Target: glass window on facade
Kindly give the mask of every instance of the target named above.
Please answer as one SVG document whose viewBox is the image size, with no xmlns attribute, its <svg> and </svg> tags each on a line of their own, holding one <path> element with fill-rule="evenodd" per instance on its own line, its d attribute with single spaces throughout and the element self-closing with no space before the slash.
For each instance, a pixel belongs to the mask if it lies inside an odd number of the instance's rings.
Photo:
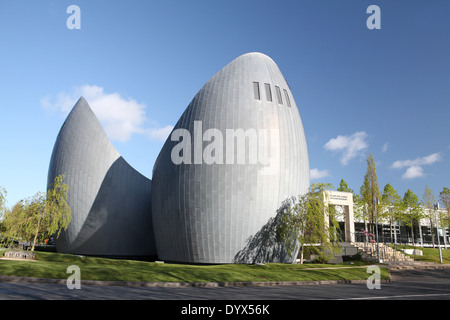
<svg viewBox="0 0 450 320">
<path fill-rule="evenodd" d="M 281 92 L 280 88 L 277 86 L 275 86 L 276 90 L 276 92 L 278 103 L 282 105 L 283 104 Z"/>
<path fill-rule="evenodd" d="M 254 97 L 256 100 L 260 100 L 260 93 L 259 86 L 259 82 L 253 82 L 254 96 Z"/>
<path fill-rule="evenodd" d="M 266 83 L 265 84 L 266 97 L 267 101 L 272 102 L 272 96 L 271 91 L 270 84 Z"/>
<path fill-rule="evenodd" d="M 286 102 L 288 107 L 291 107 L 291 105 L 288 93 L 285 89 L 283 89 L 284 91 Z"/>
</svg>

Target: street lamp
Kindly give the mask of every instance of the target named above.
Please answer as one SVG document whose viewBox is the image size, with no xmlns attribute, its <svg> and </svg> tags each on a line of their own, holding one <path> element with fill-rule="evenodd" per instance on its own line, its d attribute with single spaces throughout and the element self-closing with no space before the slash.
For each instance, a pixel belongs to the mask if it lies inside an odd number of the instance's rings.
<svg viewBox="0 0 450 320">
<path fill-rule="evenodd" d="M 380 257 L 379 245 L 378 236 L 378 230 L 377 213 L 377 205 L 381 204 L 380 203 L 379 198 L 375 198 L 375 203 L 374 208 L 375 206 L 375 211 L 376 229 L 376 233 L 377 249 L 377 253 L 378 263 L 380 263 L 381 262 Z"/>
<path fill-rule="evenodd" d="M 437 210 L 439 210 L 439 203 L 435 203 L 434 206 L 435 216 L 436 222 L 436 226 L 438 242 L 439 253 L 440 259 L 440 263 L 443 263 L 442 257 L 442 253 L 440 244 L 439 229 L 437 215 Z"/>
</svg>

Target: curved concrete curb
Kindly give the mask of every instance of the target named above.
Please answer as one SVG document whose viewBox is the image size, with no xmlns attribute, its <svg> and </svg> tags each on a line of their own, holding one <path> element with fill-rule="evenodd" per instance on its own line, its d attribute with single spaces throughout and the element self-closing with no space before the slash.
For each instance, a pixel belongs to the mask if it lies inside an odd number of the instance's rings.
<svg viewBox="0 0 450 320">
<path fill-rule="evenodd" d="M 81 285 L 110 286 L 150 287 L 200 287 L 204 288 L 225 287 L 262 286 L 291 286 L 314 285 L 346 284 L 365 284 L 368 280 L 333 280 L 311 281 L 272 281 L 250 282 L 195 282 L 191 283 L 183 282 L 144 282 L 122 281 L 107 281 L 85 280 L 81 280 Z M 6 276 L 0 276 L 0 282 L 19 283 L 38 283 L 61 284 L 67 284 L 67 279 L 52 279 L 28 277 Z M 383 279 L 380 283 L 391 283 L 391 280 Z"/>
</svg>

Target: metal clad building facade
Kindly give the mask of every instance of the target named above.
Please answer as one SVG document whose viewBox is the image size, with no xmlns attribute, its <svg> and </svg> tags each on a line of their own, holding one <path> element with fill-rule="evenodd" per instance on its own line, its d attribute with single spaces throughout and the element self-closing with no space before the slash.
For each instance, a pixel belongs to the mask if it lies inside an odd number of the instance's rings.
<svg viewBox="0 0 450 320">
<path fill-rule="evenodd" d="M 56 140 L 49 167 L 48 186 L 58 174 L 65 174 L 70 189 L 68 202 L 72 210 L 72 222 L 56 241 L 58 251 L 77 254 L 113 256 L 158 256 L 160 260 L 194 263 L 229 263 L 292 262 L 296 255 L 290 256 L 276 238 L 274 226 L 277 212 L 287 198 L 306 193 L 309 186 L 309 159 L 303 126 L 295 100 L 286 81 L 278 67 L 272 59 L 262 53 L 248 53 L 233 60 L 209 80 L 195 96 L 177 123 L 154 164 L 152 180 L 147 179 L 131 167 L 116 151 L 84 98 L 79 100 L 65 121 Z"/>
<path fill-rule="evenodd" d="M 152 230 L 151 207 L 151 181 L 132 168 L 119 154 L 110 142 L 99 122 L 83 96 L 76 104 L 62 126 L 56 140 L 50 162 L 47 183 L 49 187 L 57 175 L 64 174 L 65 178 L 64 183 L 69 184 L 68 203 L 71 208 L 72 219 L 67 230 L 63 231 L 55 243 L 59 252 L 89 255 L 110 256 L 128 256 L 132 257 L 156 255 Z"/>
<path fill-rule="evenodd" d="M 309 186 L 309 161 L 305 136 L 298 109 L 289 87 L 278 67 L 271 58 L 260 53 L 250 53 L 239 57 L 227 65 L 209 80 L 193 99 L 175 126 L 173 133 L 178 129 L 185 129 L 191 133 L 191 164 L 174 164 L 172 151 L 180 141 L 168 138 L 155 164 L 152 179 L 152 209 L 158 258 L 165 260 L 198 263 L 221 263 L 288 262 L 292 260 L 280 245 L 270 236 L 264 237 L 264 230 L 269 231 L 271 223 L 283 201 L 289 197 L 305 193 Z M 223 163 L 206 164 L 204 157 L 200 162 L 195 157 L 200 142 L 202 150 L 206 151 L 209 143 L 208 137 L 199 138 L 198 133 L 207 135 L 208 129 L 217 130 L 226 138 L 227 129 L 253 130 L 258 134 L 262 132 L 277 134 L 276 140 L 269 139 L 272 166 L 259 162 L 255 163 L 250 161 L 251 148 L 247 140 L 245 164 L 238 163 L 237 158 L 240 151 L 235 148 L 234 163 L 227 162 L 227 153 L 232 152 L 223 142 Z"/>
</svg>

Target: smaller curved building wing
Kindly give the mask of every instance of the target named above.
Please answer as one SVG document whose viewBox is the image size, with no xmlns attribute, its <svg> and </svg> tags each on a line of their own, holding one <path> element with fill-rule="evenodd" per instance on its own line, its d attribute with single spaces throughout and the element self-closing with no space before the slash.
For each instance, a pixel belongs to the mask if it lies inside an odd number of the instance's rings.
<svg viewBox="0 0 450 320">
<path fill-rule="evenodd" d="M 85 99 L 81 97 L 75 105 L 64 123 L 57 137 L 51 157 L 48 175 L 48 188 L 53 182 L 55 177 L 61 174 L 65 175 L 65 183 L 69 184 L 68 203 L 71 208 L 72 218 L 67 230 L 63 231 L 55 242 L 58 252 L 77 254 L 103 256 L 139 257 L 156 255 L 151 214 L 151 180 L 143 176 L 129 165 L 120 155 L 112 145 L 97 118 Z"/>
</svg>

